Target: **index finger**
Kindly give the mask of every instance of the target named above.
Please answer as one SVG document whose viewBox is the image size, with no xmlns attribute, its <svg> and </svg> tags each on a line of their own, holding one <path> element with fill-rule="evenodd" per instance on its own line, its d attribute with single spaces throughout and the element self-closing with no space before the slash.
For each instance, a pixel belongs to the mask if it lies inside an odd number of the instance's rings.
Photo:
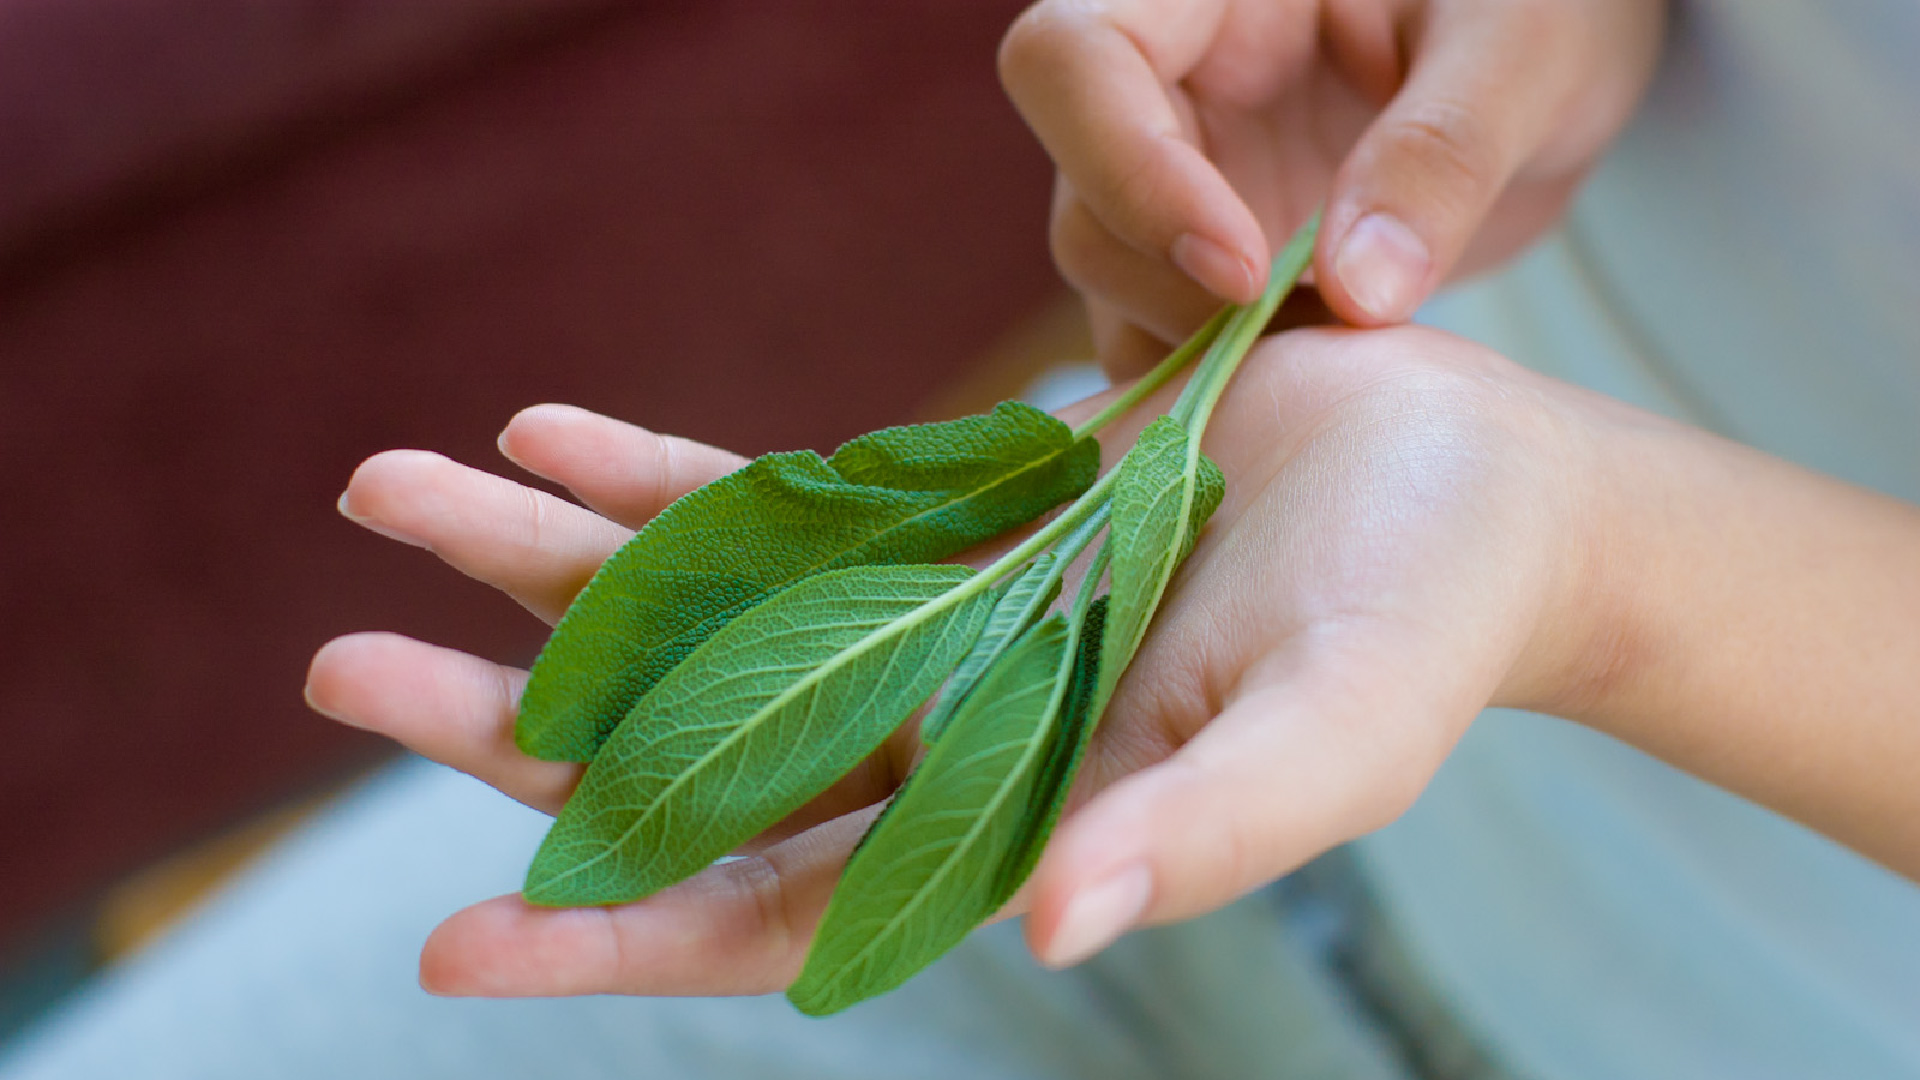
<svg viewBox="0 0 1920 1080">
<path fill-rule="evenodd" d="M 1215 294 L 1234 302 L 1252 302 L 1266 281 L 1267 246 L 1259 222 L 1220 172 L 1188 137 L 1170 88 L 1199 62 L 1226 16 L 1226 0 L 1194 0 L 1150 5 L 1120 0 L 1042 0 L 1014 22 L 999 52 L 1001 78 L 1014 104 L 1094 215 L 1119 238 L 1142 252 L 1169 260 Z"/>
</svg>

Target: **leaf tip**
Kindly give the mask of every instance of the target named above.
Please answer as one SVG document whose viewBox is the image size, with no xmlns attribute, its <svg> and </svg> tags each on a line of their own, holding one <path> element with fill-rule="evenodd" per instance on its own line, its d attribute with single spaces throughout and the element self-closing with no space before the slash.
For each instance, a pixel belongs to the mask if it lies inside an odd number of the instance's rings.
<svg viewBox="0 0 1920 1080">
<path fill-rule="evenodd" d="M 844 1010 L 852 1003 L 838 1000 L 819 992 L 818 988 L 807 985 L 804 977 L 788 988 L 785 995 L 790 1004 L 803 1015 L 814 1018 L 824 1018 Z"/>
</svg>

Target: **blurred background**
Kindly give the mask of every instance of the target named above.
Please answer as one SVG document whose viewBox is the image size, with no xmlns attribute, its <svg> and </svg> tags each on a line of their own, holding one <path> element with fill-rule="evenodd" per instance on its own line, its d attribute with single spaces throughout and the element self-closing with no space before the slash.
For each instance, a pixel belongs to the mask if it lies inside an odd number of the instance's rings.
<svg viewBox="0 0 1920 1080">
<path fill-rule="evenodd" d="M 492 439 L 520 406 L 561 400 L 747 452 L 832 445 L 862 429 L 974 410 L 1015 392 L 1044 360 L 1085 347 L 1044 248 L 1050 168 L 998 90 L 992 53 L 1019 0 L 0 0 L 0 734 L 0 1040 L 95 969 L 137 948 L 312 806 L 393 754 L 393 748 L 308 713 L 299 695 L 308 655 L 331 635 L 382 627 L 523 664 L 544 633 L 510 601 L 340 519 L 333 504 L 355 464 L 385 447 L 421 447 L 509 473 Z"/>
</svg>

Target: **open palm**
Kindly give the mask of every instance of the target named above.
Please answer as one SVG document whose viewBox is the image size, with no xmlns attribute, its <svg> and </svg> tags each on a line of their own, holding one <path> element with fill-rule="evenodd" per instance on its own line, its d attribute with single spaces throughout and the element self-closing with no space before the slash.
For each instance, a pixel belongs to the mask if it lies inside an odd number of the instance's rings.
<svg viewBox="0 0 1920 1080">
<path fill-rule="evenodd" d="M 1409 804 L 1474 715 L 1491 700 L 1522 702 L 1548 601 L 1580 553 L 1565 550 L 1572 500 L 1556 498 L 1569 444 L 1536 401 L 1545 383 L 1458 339 L 1413 329 L 1376 332 L 1301 331 L 1266 342 L 1251 355 L 1210 426 L 1207 449 L 1229 477 L 1228 495 L 1177 582 L 1101 727 L 1070 811 L 1014 910 L 1032 910 L 1028 934 L 1043 958 L 1069 963 L 1105 941 L 1083 929 L 1087 903 L 1112 905 L 1113 881 L 1136 893 L 1124 922 L 1175 920 L 1213 909 L 1329 847 L 1391 820 Z M 775 991 L 794 978 L 842 863 L 919 748 L 910 729 L 746 852 L 645 900 L 612 908 L 539 909 L 509 895 L 455 913 L 431 936 L 422 959 L 423 984 L 442 992 L 511 995 L 602 993 L 709 995 Z M 513 418 L 500 442 L 512 461 L 573 491 L 586 508 L 421 451 L 378 454 L 356 472 L 341 507 L 371 529 L 429 548 L 457 569 L 500 588 L 549 623 L 623 539 L 676 497 L 743 464 L 740 457 L 563 406 L 537 406 Z M 389 633 L 338 638 L 313 659 L 308 697 L 325 714 L 383 733 L 543 811 L 558 810 L 583 767 L 528 758 L 514 747 L 511 724 L 525 673 Z M 1167 407 L 1171 388 L 1106 439 L 1111 462 L 1146 418 Z"/>
</svg>

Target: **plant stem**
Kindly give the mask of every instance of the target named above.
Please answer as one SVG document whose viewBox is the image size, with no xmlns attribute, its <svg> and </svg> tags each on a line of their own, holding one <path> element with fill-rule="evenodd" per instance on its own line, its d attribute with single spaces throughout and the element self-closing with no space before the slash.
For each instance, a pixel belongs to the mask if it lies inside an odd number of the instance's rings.
<svg viewBox="0 0 1920 1080">
<path fill-rule="evenodd" d="M 1160 388 L 1213 343 L 1237 309 L 1231 305 L 1219 310 L 1191 337 L 1125 391 L 1106 405 L 1101 411 L 1073 431 L 1073 436 L 1076 440 L 1096 433 Z"/>
<path fill-rule="evenodd" d="M 1204 348 L 1207 352 L 1172 413 L 1197 437 L 1236 368 L 1309 262 L 1321 215 L 1317 210 L 1276 257 L 1266 289 L 1255 303 L 1243 308 L 1230 306 L 1221 310 L 1181 347 L 1074 433 L 1077 438 L 1094 432 L 1167 381 Z M 964 597 L 989 587 L 1023 566 L 1029 559 L 1098 516 L 1102 525 L 1108 512 L 1108 494 L 1119 476 L 1119 469 L 1110 469 L 1062 513 L 956 590 Z M 1095 524 L 1076 535 L 1077 548 L 1060 562 L 1068 563 L 1101 527 Z M 1106 558 L 1104 545 L 1096 563 Z"/>
<path fill-rule="evenodd" d="M 1050 590 L 1064 575 L 1068 568 L 1093 541 L 1102 529 L 1106 527 L 1111 515 L 1111 500 L 1103 500 L 1071 534 L 1057 544 L 1051 551 L 1056 557 L 1042 590 Z"/>
<path fill-rule="evenodd" d="M 1296 231 L 1274 261 L 1267 285 L 1260 299 L 1237 311 L 1204 357 L 1171 414 L 1185 426 L 1196 441 L 1204 431 L 1214 407 L 1230 379 L 1310 261 L 1322 214 L 1318 210 Z"/>
<path fill-rule="evenodd" d="M 1103 543 L 1090 563 L 1071 608 L 1070 618 L 1074 624 L 1076 633 L 1094 599 L 1099 581 L 1105 573 L 1112 556 L 1112 545 L 1110 539 Z"/>
<path fill-rule="evenodd" d="M 989 585 L 1006 576 L 1104 508 L 1108 493 L 1117 479 L 1118 470 L 1109 470 L 1059 516 L 1007 553 L 975 575 L 975 579 Z"/>
<path fill-rule="evenodd" d="M 1231 316 L 1220 334 L 1200 361 L 1194 376 L 1190 378 L 1167 414 L 1186 425 L 1195 401 L 1204 388 L 1209 373 L 1218 368 L 1222 357 L 1232 349 L 1234 341 L 1241 336 L 1240 331 L 1249 318 L 1249 308 L 1234 307 L 1230 310 Z"/>
</svg>

